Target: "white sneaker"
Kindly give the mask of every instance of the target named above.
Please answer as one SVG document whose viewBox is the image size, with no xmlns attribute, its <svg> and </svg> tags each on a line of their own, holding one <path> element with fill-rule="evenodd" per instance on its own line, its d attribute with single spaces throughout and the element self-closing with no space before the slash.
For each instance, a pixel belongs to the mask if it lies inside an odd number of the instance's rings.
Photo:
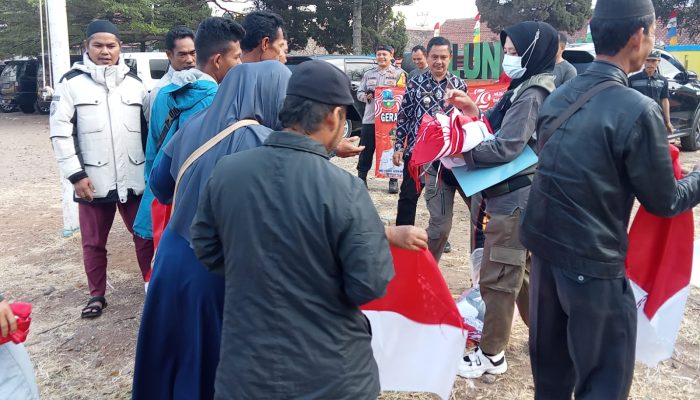
<svg viewBox="0 0 700 400">
<path fill-rule="evenodd" d="M 458 375 L 462 377 L 472 379 L 480 377 L 485 373 L 496 375 L 504 374 L 507 370 L 507 364 L 504 351 L 492 357 L 487 356 L 477 347 L 474 351 L 470 352 L 460 363 L 458 370 Z"/>
</svg>

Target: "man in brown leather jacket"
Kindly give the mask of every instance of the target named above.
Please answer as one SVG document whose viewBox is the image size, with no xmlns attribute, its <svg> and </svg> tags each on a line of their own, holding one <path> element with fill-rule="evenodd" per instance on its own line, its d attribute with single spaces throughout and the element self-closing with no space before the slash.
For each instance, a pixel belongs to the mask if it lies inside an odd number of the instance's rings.
<svg viewBox="0 0 700 400">
<path fill-rule="evenodd" d="M 577 399 L 627 399 L 634 372 L 637 314 L 634 296 L 625 274 L 625 261 L 627 250 L 627 227 L 635 196 L 650 213 L 667 217 L 681 213 L 700 203 L 700 165 L 679 182 L 674 178 L 664 123 L 659 105 L 628 86 L 628 73 L 639 70 L 653 46 L 656 32 L 654 9 L 651 0 L 598 0 L 590 26 L 598 58 L 587 71 L 550 95 L 541 109 L 538 125 L 539 164 L 521 226 L 521 242 L 533 253 L 530 280 L 530 354 L 535 387 L 535 399 L 570 399 L 573 391 Z M 615 82 L 600 92 L 549 134 L 555 120 L 590 89 L 609 81 Z"/>
</svg>

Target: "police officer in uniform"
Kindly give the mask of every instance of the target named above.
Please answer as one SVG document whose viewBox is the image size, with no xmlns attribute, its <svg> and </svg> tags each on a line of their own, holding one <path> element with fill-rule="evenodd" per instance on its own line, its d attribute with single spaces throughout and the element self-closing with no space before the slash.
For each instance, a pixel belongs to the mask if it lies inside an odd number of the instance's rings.
<svg viewBox="0 0 700 400">
<path fill-rule="evenodd" d="M 665 126 L 669 134 L 673 133 L 673 126 L 671 122 L 670 115 L 669 89 L 668 80 L 659 73 L 659 64 L 662 56 L 658 50 L 653 50 L 646 59 L 643 71 L 629 77 L 629 85 L 641 93 L 653 99 L 662 108 Z"/>
</svg>

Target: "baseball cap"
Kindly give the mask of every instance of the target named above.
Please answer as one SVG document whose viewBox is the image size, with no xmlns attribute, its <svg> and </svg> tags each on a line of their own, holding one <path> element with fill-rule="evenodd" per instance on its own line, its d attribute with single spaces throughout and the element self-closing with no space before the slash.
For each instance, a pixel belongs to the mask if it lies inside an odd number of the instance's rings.
<svg viewBox="0 0 700 400">
<path fill-rule="evenodd" d="M 315 101 L 323 104 L 345 106 L 347 107 L 347 118 L 353 120 L 361 120 L 362 118 L 356 108 L 351 88 L 351 82 L 347 75 L 338 68 L 327 62 L 319 60 L 311 60 L 299 64 L 295 69 L 289 81 L 287 91 L 287 95 L 292 95 Z"/>
<path fill-rule="evenodd" d="M 645 58 L 648 59 L 653 59 L 660 60 L 661 58 L 661 53 L 657 50 L 652 50 L 650 54 Z"/>
</svg>

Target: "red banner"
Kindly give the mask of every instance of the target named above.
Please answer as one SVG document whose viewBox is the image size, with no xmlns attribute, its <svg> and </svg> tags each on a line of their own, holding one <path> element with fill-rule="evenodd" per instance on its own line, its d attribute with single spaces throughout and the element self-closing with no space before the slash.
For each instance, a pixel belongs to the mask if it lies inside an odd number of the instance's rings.
<svg viewBox="0 0 700 400">
<path fill-rule="evenodd" d="M 405 88 L 380 86 L 375 88 L 375 94 L 374 98 L 375 106 L 375 140 L 376 144 L 375 159 L 375 177 L 387 178 L 387 176 L 380 172 L 380 166 L 383 154 L 387 152 L 386 158 L 389 152 L 393 151 L 398 112 L 405 92 Z"/>
<path fill-rule="evenodd" d="M 509 83 L 505 82 L 485 83 L 468 83 L 468 93 L 470 97 L 481 110 L 485 111 L 493 107 L 501 98 L 508 88 Z"/>
</svg>

